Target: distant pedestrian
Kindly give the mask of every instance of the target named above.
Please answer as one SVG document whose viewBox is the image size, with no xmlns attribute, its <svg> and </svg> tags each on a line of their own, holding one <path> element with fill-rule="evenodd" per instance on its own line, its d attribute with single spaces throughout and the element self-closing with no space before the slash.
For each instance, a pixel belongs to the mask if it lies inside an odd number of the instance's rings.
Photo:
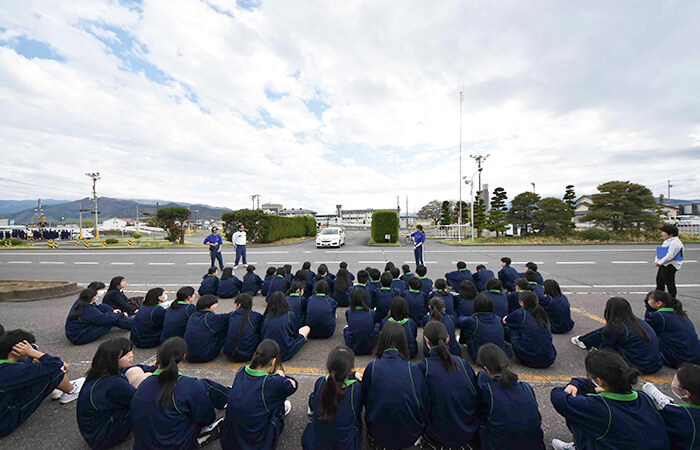
<svg viewBox="0 0 700 450">
<path fill-rule="evenodd" d="M 662 238 L 664 239 L 662 246 L 668 248 L 666 255 L 659 259 L 655 257 L 655 265 L 658 269 L 656 280 L 656 290 L 662 291 L 666 288 L 671 297 L 676 298 L 677 292 L 675 281 L 675 274 L 681 268 L 684 248 L 682 243 L 678 237 L 678 228 L 674 225 L 667 224 L 660 228 Z"/>
<path fill-rule="evenodd" d="M 244 225 L 240 224 L 237 232 L 232 235 L 232 240 L 236 253 L 234 268 L 235 270 L 238 266 L 242 256 L 243 266 L 247 267 L 246 245 L 247 241 L 247 237 Z"/>
<path fill-rule="evenodd" d="M 206 237 L 203 243 L 209 246 L 211 264 L 212 268 L 216 266 L 216 261 L 218 261 L 221 270 L 224 270 L 224 265 L 223 260 L 221 252 L 221 247 L 223 243 L 222 237 L 218 233 L 218 227 L 213 227 L 210 234 Z"/>
<path fill-rule="evenodd" d="M 420 225 L 416 225 L 416 231 L 410 235 L 413 239 L 414 243 L 413 247 L 416 265 L 424 265 L 423 254 L 423 245 L 426 239 L 425 234 L 423 230 L 423 226 L 419 224 Z"/>
</svg>

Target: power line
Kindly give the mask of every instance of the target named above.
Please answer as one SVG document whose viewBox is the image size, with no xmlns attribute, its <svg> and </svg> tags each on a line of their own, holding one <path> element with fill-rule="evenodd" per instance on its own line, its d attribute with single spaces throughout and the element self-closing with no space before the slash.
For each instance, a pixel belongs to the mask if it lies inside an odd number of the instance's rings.
<svg viewBox="0 0 700 450">
<path fill-rule="evenodd" d="M 9 182 L 24 185 L 38 187 L 43 189 L 47 189 L 52 191 L 55 190 L 60 190 L 77 194 L 80 192 L 78 191 L 68 189 L 56 187 L 48 186 L 44 184 L 39 184 L 29 183 L 11 179 L 4 177 L 0 177 L 0 182 Z"/>
</svg>

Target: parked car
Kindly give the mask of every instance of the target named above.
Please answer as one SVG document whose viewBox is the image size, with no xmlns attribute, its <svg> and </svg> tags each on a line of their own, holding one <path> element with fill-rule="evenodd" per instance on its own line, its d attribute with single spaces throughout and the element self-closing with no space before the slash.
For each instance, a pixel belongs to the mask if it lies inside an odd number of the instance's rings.
<svg viewBox="0 0 700 450">
<path fill-rule="evenodd" d="M 317 236 L 316 239 L 316 248 L 327 247 L 340 247 L 345 244 L 345 235 L 342 229 L 338 227 L 331 227 L 323 229 Z"/>
</svg>

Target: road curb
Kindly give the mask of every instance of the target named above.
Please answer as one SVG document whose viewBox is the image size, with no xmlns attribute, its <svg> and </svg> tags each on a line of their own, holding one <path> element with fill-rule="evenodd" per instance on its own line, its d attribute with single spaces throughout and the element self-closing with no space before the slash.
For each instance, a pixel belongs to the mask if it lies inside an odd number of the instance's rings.
<svg viewBox="0 0 700 450">
<path fill-rule="evenodd" d="M 62 282 L 63 284 L 58 286 L 32 289 L 7 291 L 0 292 L 0 302 L 25 302 L 46 299 L 64 297 L 75 294 L 82 290 L 77 286 L 77 282 L 72 281 L 70 282 Z M 25 280 L 8 280 L 11 281 L 27 281 Z"/>
</svg>

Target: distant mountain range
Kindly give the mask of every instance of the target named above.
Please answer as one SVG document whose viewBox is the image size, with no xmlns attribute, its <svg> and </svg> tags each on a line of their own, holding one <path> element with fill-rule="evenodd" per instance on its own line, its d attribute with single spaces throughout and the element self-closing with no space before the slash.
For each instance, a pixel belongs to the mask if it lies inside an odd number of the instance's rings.
<svg viewBox="0 0 700 450">
<path fill-rule="evenodd" d="M 178 203 L 166 201 L 147 200 L 143 203 L 132 200 L 118 199 L 101 196 L 98 200 L 98 207 L 100 215 L 100 220 L 112 218 L 135 218 L 137 205 L 139 209 L 139 214 L 142 218 L 147 214 L 155 214 L 157 201 L 159 208 L 176 206 L 189 207 L 193 211 L 192 215 L 193 219 L 219 220 L 224 213 L 232 210 L 228 208 L 222 208 L 199 204 Z M 79 217 L 79 208 L 92 210 L 92 200 L 88 198 L 73 201 L 59 200 L 42 200 L 42 209 L 44 214 L 49 222 L 59 222 L 62 218 L 66 221 L 76 221 Z M 24 224 L 31 223 L 36 220 L 35 215 L 36 201 L 25 200 L 17 201 L 0 200 L 0 217 L 14 219 L 16 224 Z M 90 212 L 84 213 L 83 218 L 91 218 Z M 17 209 L 22 205 L 23 209 Z"/>
</svg>

